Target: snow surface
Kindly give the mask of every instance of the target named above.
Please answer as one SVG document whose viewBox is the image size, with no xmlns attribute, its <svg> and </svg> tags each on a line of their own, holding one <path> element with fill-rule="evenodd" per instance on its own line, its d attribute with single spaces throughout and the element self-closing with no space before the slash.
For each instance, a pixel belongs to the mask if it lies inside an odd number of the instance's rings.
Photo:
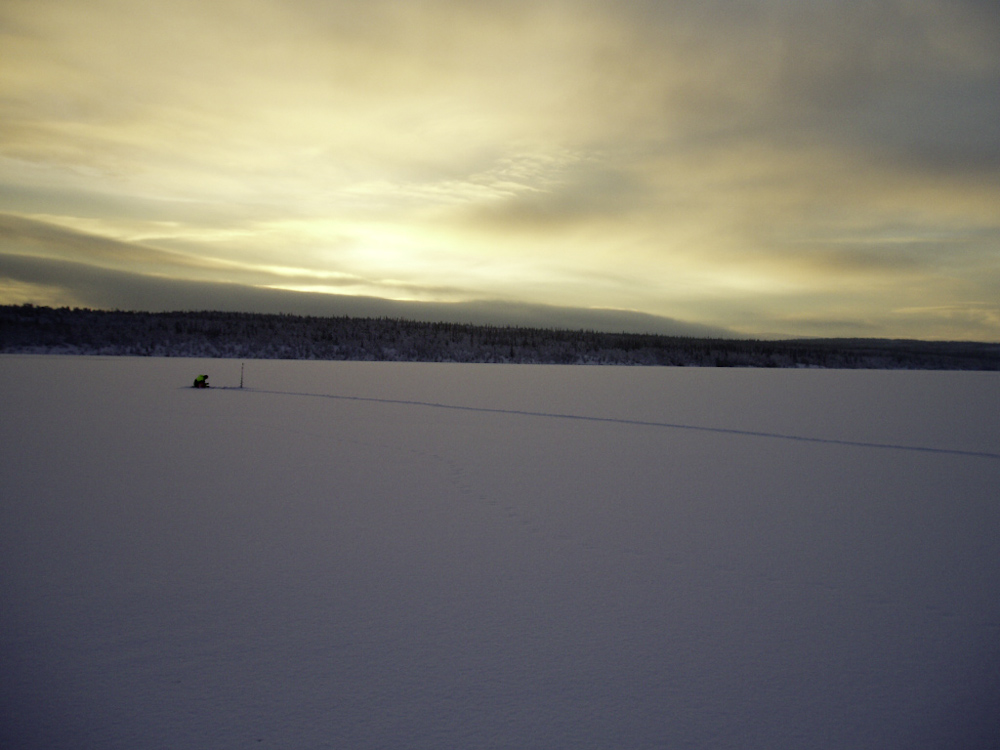
<svg viewBox="0 0 1000 750">
<path fill-rule="evenodd" d="M 3 356 L 0 360 L 0 740 L 2 748 L 458 748 L 971 748 L 996 746 L 1000 737 L 1000 373 L 639 368 L 247 361 L 245 390 L 240 391 L 237 360 Z M 204 392 L 187 387 L 203 371 L 215 387 Z"/>
</svg>

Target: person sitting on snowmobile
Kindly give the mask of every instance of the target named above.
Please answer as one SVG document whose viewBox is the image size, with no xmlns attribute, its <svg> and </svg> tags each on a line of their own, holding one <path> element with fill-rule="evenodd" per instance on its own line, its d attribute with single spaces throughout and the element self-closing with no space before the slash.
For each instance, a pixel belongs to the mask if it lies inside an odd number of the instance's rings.
<svg viewBox="0 0 1000 750">
<path fill-rule="evenodd" d="M 209 388 L 208 379 L 208 375 L 198 375 L 194 381 L 193 387 L 198 388 Z"/>
</svg>

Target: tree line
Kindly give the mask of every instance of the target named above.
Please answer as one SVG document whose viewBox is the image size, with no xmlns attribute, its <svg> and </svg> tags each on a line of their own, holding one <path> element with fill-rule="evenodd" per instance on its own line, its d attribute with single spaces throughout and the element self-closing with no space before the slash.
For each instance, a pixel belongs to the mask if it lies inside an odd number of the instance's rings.
<svg viewBox="0 0 1000 750">
<path fill-rule="evenodd" d="M 871 339 L 810 339 L 788 340 L 716 339 L 643 334 L 422 322 L 389 318 L 319 317 L 310 316 L 202 311 L 153 313 L 25 306 L 0 306 L 0 353 L 22 353 L 221 358 L 404 361 L 474 363 L 761 367 L 818 367 L 822 368 L 1000 370 L 1000 344 Z"/>
</svg>

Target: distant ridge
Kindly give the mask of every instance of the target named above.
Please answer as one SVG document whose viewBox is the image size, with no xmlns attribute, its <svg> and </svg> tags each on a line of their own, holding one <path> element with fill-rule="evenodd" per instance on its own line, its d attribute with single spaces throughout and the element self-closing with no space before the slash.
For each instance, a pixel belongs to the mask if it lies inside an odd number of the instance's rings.
<svg viewBox="0 0 1000 750">
<path fill-rule="evenodd" d="M 18 353 L 266 359 L 297 359 L 543 364 L 654 365 L 661 366 L 802 367 L 880 369 L 1000 370 L 1000 344 L 870 339 L 802 339 L 766 341 L 506 326 L 492 326 L 382 318 L 327 317 L 231 312 L 133 312 L 24 306 L 0 306 L 0 353 Z"/>
</svg>

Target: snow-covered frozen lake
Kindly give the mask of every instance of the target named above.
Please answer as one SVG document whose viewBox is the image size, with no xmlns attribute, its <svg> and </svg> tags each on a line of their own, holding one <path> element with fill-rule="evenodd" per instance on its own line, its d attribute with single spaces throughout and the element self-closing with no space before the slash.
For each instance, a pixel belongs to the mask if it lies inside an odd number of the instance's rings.
<svg viewBox="0 0 1000 750">
<path fill-rule="evenodd" d="M 8 749 L 287 748 L 567 748 L 979 748 L 1000 742 L 1000 373 L 635 368 L 249 361 L 241 390 L 239 360 L 2 356 L 0 377 L 0 746 Z M 187 387 L 203 371 L 216 388 L 204 392 Z"/>
</svg>

